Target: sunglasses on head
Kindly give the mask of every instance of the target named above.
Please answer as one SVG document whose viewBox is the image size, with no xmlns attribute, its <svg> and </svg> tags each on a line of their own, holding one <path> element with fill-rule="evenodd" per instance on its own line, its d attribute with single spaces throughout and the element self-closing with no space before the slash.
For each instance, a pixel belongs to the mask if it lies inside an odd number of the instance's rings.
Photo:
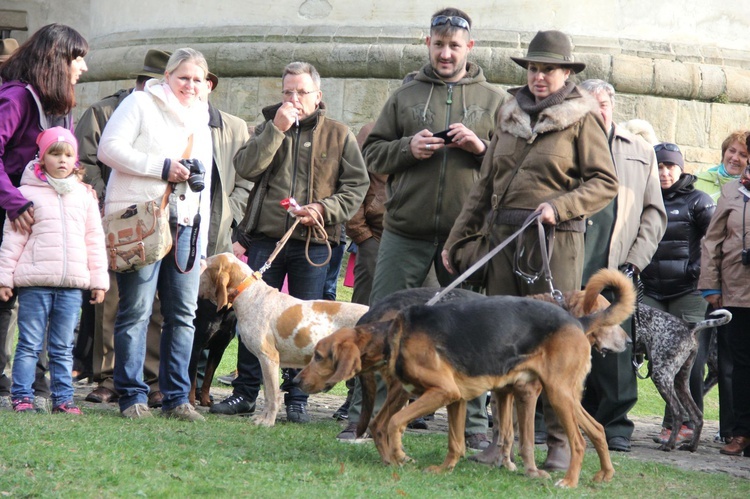
<svg viewBox="0 0 750 499">
<path fill-rule="evenodd" d="M 658 151 L 664 150 L 676 152 L 681 152 L 677 145 L 670 143 L 661 143 L 654 146 L 655 153 L 656 152 L 660 152 Z"/>
<path fill-rule="evenodd" d="M 441 15 L 433 18 L 431 25 L 433 27 L 449 24 L 453 26 L 465 29 L 470 32 L 470 26 L 467 20 L 461 17 L 457 16 L 447 16 Z"/>
</svg>

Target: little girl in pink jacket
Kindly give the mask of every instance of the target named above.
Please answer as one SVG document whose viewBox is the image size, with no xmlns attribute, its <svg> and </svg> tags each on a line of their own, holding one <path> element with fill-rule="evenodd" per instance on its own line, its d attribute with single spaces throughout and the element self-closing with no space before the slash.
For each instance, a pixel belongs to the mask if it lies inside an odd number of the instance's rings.
<svg viewBox="0 0 750 499">
<path fill-rule="evenodd" d="M 34 221 L 30 235 L 15 231 L 6 219 L 0 253 L 0 300 L 7 301 L 15 289 L 18 295 L 18 318 L 19 338 L 13 363 L 11 395 L 15 412 L 34 411 L 32 386 L 37 360 L 47 334 L 53 413 L 82 414 L 73 402 L 72 372 L 74 332 L 83 298 L 82 290 L 91 290 L 91 304 L 101 303 L 109 286 L 104 235 L 96 196 L 92 189 L 81 182 L 82 172 L 78 167 L 77 140 L 67 128 L 53 127 L 41 133 L 37 139 L 39 150 L 38 159 L 31 161 L 23 171 L 19 189 L 34 206 Z"/>
</svg>

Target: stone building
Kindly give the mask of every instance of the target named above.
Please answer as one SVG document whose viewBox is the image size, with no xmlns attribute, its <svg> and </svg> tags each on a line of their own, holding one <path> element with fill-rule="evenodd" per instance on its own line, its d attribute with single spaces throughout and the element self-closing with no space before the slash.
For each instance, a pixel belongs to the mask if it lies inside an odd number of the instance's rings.
<svg viewBox="0 0 750 499">
<path fill-rule="evenodd" d="M 430 13 L 452 2 L 426 0 L 396 1 L 352 0 L 220 0 L 216 1 L 176 0 L 115 2 L 108 0 L 0 0 L 0 34 L 23 41 L 36 29 L 52 21 L 68 24 L 79 30 L 90 42 L 89 71 L 78 86 L 79 114 L 91 103 L 133 83 L 129 75 L 140 67 L 147 48 L 175 49 L 187 45 L 202 51 L 221 82 L 211 100 L 220 108 L 244 118 L 252 125 L 259 120 L 262 107 L 280 100 L 280 73 L 286 63 L 301 59 L 315 64 L 323 78 L 322 88 L 332 116 L 350 124 L 355 130 L 377 116 L 384 101 L 406 73 L 420 67 L 428 58 L 424 44 Z M 569 2 L 560 0 L 476 0 L 453 3 L 467 11 L 474 22 L 473 37 L 478 41 L 473 55 L 491 82 L 506 88 L 524 83 L 524 73 L 508 57 L 524 54 L 529 41 L 538 29 L 558 29 L 572 36 L 576 57 L 589 65 L 579 78 L 600 78 L 611 82 L 618 91 L 616 122 L 638 117 L 652 122 L 660 139 L 676 142 L 683 150 L 690 170 L 718 164 L 722 139 L 732 130 L 750 127 L 750 0 L 723 2 L 715 0 L 609 0 Z"/>
</svg>

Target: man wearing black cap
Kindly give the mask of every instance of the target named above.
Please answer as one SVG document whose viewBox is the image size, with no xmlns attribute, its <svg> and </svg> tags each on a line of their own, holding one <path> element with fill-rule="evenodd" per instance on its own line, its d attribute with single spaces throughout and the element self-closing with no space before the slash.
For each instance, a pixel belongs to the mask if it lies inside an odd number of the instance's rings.
<svg viewBox="0 0 750 499">
<path fill-rule="evenodd" d="M 98 144 L 106 124 L 120 103 L 134 91 L 141 91 L 147 81 L 153 78 L 162 78 L 171 52 L 154 49 L 149 49 L 145 57 L 143 69 L 133 75 L 136 79 L 135 88 L 123 89 L 95 103 L 87 109 L 76 124 L 74 132 L 79 144 L 79 159 L 85 170 L 84 181 L 90 184 L 96 191 L 102 207 L 111 168 L 97 159 Z M 117 283 L 114 272 L 110 272 L 110 290 L 106 293 L 104 304 L 93 306 L 84 301 L 79 336 L 76 349 L 80 343 L 93 336 L 93 353 L 92 357 L 93 376 L 98 385 L 85 399 L 90 402 L 101 403 L 113 402 L 119 398 L 113 383 L 114 361 L 114 320 L 119 299 Z M 162 397 L 158 385 L 159 359 L 159 345 L 162 321 L 158 298 L 155 298 L 153 311 L 147 334 L 147 349 L 144 367 L 144 380 L 151 388 L 149 394 L 149 406 L 153 408 L 160 406 Z"/>
<path fill-rule="evenodd" d="M 654 149 L 645 141 L 613 123 L 614 89 L 608 82 L 593 79 L 584 81 L 581 85 L 599 101 L 601 114 L 604 121 L 619 183 L 618 195 L 607 207 L 587 219 L 586 226 L 583 284 L 600 268 L 618 268 L 637 281 L 639 272 L 648 265 L 666 229 L 667 217 L 663 201 Z M 615 451 L 629 452 L 634 425 L 626 416 L 637 400 L 637 382 L 632 363 L 632 348 L 628 347 L 625 352 L 604 356 L 592 348 L 592 369 L 587 381 L 582 405 L 604 427 L 609 449 Z M 563 468 L 560 459 L 548 460 L 551 469 Z M 629 319 L 622 326 L 630 335 L 632 328 Z"/>
</svg>

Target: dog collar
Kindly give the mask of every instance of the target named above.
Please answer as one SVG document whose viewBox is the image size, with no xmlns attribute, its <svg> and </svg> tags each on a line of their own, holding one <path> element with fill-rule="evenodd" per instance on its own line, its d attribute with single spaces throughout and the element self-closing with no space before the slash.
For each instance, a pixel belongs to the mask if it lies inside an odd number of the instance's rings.
<svg viewBox="0 0 750 499">
<path fill-rule="evenodd" d="M 229 302 L 231 303 L 245 290 L 255 281 L 262 280 L 262 275 L 257 271 L 252 274 L 241 281 L 241 282 L 229 296 Z"/>
</svg>

